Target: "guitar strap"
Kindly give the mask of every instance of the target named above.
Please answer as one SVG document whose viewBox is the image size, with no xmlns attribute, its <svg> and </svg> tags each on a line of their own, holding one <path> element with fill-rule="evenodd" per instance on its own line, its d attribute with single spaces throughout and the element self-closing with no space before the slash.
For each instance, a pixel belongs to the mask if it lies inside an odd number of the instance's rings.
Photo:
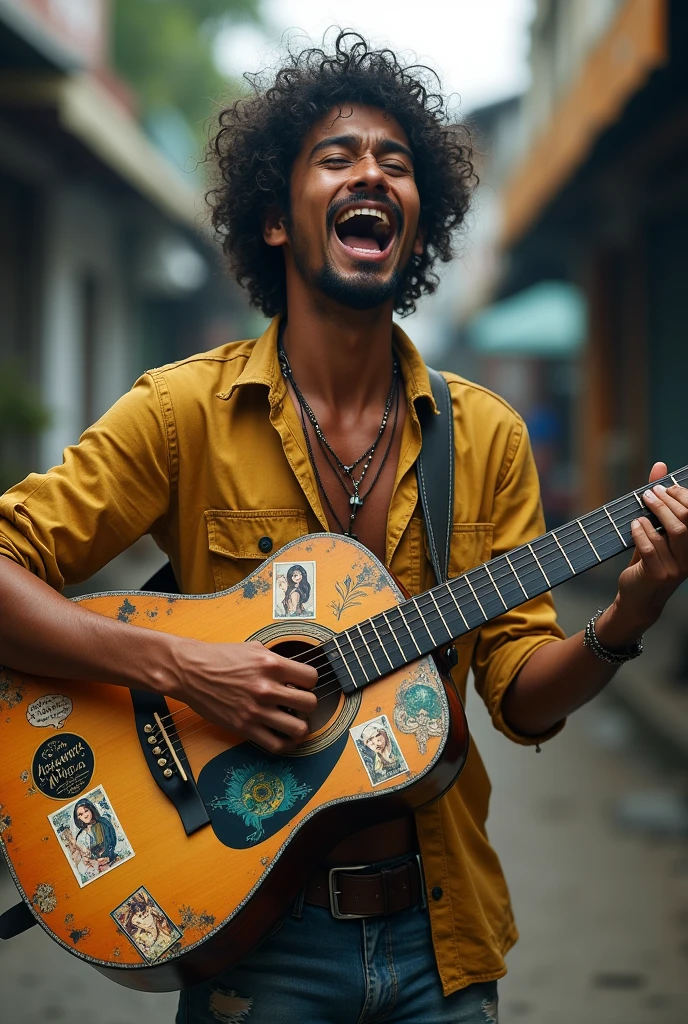
<svg viewBox="0 0 688 1024">
<path fill-rule="evenodd" d="M 428 368 L 432 391 L 440 415 L 434 415 L 427 402 L 419 410 L 422 434 L 422 446 L 416 465 L 419 495 L 425 521 L 430 555 L 437 582 L 444 582 L 448 577 L 450 542 L 453 517 L 454 477 L 453 418 L 449 388 L 443 376 L 435 370 Z M 36 924 L 36 920 L 23 900 L 0 915 L 0 939 L 9 939 Z M 168 561 L 140 590 L 167 593 L 179 593 L 179 588 L 171 566 Z M 139 694 L 135 691 L 131 691 L 135 705 Z"/>
<path fill-rule="evenodd" d="M 453 418 L 450 392 L 445 378 L 438 372 L 428 367 L 428 374 L 439 415 L 433 414 L 430 404 L 426 403 L 418 410 L 422 433 L 422 446 L 416 465 L 419 495 L 425 521 L 430 556 L 437 582 L 445 582 L 448 578 L 449 559 L 454 499 L 454 459 Z"/>
</svg>

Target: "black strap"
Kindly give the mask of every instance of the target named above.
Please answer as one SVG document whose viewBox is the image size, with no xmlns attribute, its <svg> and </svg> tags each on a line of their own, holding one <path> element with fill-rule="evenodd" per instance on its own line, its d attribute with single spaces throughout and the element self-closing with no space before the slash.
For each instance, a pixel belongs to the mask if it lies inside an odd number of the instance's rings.
<svg viewBox="0 0 688 1024">
<path fill-rule="evenodd" d="M 4 912 L 0 916 L 0 939 L 7 940 L 25 931 L 38 923 L 25 902 L 19 902 Z"/>
<path fill-rule="evenodd" d="M 453 519 L 454 489 L 454 462 L 453 417 L 450 392 L 446 381 L 440 373 L 427 367 L 433 394 L 440 415 L 434 414 L 428 402 L 418 408 L 422 434 L 422 447 L 416 463 L 419 494 L 425 520 L 430 555 L 437 582 L 445 582 L 448 576 L 451 530 Z"/>
</svg>

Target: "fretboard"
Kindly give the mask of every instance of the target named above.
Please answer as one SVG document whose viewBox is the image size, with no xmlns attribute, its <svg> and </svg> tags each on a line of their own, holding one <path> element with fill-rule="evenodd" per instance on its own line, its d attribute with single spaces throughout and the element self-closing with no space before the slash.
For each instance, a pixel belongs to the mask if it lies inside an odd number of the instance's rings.
<svg viewBox="0 0 688 1024">
<path fill-rule="evenodd" d="M 641 498 L 648 485 L 491 560 L 336 635 L 324 644 L 324 651 L 344 691 L 351 692 L 416 659 L 448 645 L 454 640 L 519 605 L 563 583 L 627 549 L 632 549 L 631 522 L 640 515 L 659 525 Z M 685 485 L 688 480 L 687 466 L 655 482 L 668 487 L 676 483 Z"/>
</svg>

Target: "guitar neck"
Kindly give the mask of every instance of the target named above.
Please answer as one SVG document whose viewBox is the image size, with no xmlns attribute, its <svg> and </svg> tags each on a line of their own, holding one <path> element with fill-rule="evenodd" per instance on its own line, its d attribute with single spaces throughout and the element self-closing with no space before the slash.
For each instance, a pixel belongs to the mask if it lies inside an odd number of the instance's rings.
<svg viewBox="0 0 688 1024">
<path fill-rule="evenodd" d="M 529 600 L 563 583 L 627 549 L 632 549 L 631 522 L 639 516 L 646 516 L 657 526 L 657 521 L 641 500 L 647 485 L 592 512 L 493 559 L 338 634 L 324 645 L 328 660 L 335 670 L 343 690 L 349 693 L 418 658 L 450 644 L 455 639 Z M 655 481 L 667 487 L 688 482 L 688 466 Z"/>
</svg>

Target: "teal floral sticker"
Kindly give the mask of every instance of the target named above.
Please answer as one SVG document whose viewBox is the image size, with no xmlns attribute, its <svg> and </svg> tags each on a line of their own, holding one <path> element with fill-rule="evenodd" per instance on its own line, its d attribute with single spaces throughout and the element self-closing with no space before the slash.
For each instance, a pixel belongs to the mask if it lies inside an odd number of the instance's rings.
<svg viewBox="0 0 688 1024">
<path fill-rule="evenodd" d="M 258 842 L 264 835 L 263 822 L 278 812 L 289 810 L 312 792 L 311 788 L 297 781 L 290 766 L 286 763 L 259 762 L 228 771 L 225 780 L 225 793 L 223 797 L 216 797 L 210 804 L 215 809 L 223 809 L 242 818 L 245 824 L 255 830 L 246 836 L 248 842 Z"/>
</svg>

